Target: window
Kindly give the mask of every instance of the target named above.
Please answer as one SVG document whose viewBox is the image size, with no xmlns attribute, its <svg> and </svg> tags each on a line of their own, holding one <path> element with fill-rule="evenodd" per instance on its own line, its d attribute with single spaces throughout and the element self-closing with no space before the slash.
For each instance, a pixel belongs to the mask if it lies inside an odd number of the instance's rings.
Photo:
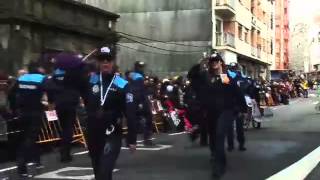
<svg viewBox="0 0 320 180">
<path fill-rule="evenodd" d="M 270 24 L 271 29 L 273 29 L 274 21 L 273 22 L 274 15 L 272 14 L 271 13 Z"/>
<path fill-rule="evenodd" d="M 217 19 L 216 20 L 216 45 L 222 45 L 222 21 Z"/>
<path fill-rule="evenodd" d="M 250 30 L 246 29 L 245 28 L 244 39 L 246 43 L 249 43 L 248 31 Z"/>
<path fill-rule="evenodd" d="M 238 36 L 240 40 L 243 40 L 242 33 L 242 25 L 239 24 L 238 29 Z"/>
<path fill-rule="evenodd" d="M 216 32 L 217 32 L 221 33 L 222 31 L 222 21 L 218 19 L 216 19 Z"/>
</svg>

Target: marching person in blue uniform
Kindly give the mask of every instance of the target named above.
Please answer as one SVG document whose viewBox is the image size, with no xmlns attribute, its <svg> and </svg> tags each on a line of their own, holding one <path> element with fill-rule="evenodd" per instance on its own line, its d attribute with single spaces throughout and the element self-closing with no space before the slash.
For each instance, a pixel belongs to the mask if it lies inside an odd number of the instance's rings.
<svg viewBox="0 0 320 180">
<path fill-rule="evenodd" d="M 238 65 L 237 63 L 231 63 L 228 71 L 228 75 L 231 79 L 231 83 L 235 85 L 233 86 L 237 86 L 240 88 L 243 98 L 247 93 L 248 95 L 248 89 L 249 85 L 246 78 L 242 74 L 239 70 Z M 246 150 L 245 145 L 245 138 L 243 125 L 244 121 L 244 117 L 242 113 L 239 111 L 240 107 L 235 108 L 235 117 L 234 119 L 236 123 L 236 128 L 237 138 L 239 145 L 239 149 L 240 151 L 244 151 Z M 234 124 L 232 120 L 230 128 L 228 130 L 227 141 L 228 139 L 228 151 L 233 151 L 234 147 Z"/>
<path fill-rule="evenodd" d="M 55 57 L 55 69 L 52 76 L 52 84 L 54 84 L 54 87 L 52 91 L 52 98 L 53 102 L 49 102 L 52 106 L 57 111 L 57 115 L 62 129 L 62 137 L 60 151 L 60 162 L 69 162 L 72 160 L 71 151 L 71 143 L 73 138 L 73 134 L 74 126 L 76 119 L 76 110 L 79 104 L 80 95 L 80 91 L 82 83 L 79 79 L 78 75 L 84 73 L 84 65 L 81 61 L 81 59 L 78 55 L 74 54 L 61 53 Z M 68 61 L 68 64 L 62 62 L 64 61 Z"/>
<path fill-rule="evenodd" d="M 112 180 L 112 172 L 121 149 L 122 127 L 122 123 L 121 121 L 123 114 L 126 116 L 128 129 L 127 141 L 129 145 L 129 149 L 133 152 L 136 148 L 136 111 L 134 101 L 136 97 L 134 95 L 131 87 L 126 80 L 119 76 L 114 70 L 116 56 L 114 48 L 110 47 L 103 47 L 98 49 L 95 55 L 98 62 L 99 71 L 90 75 L 88 86 L 85 91 L 85 103 L 88 116 L 87 123 L 87 139 L 88 147 L 96 180 Z"/>
<path fill-rule="evenodd" d="M 211 154 L 213 162 L 213 177 L 221 177 L 225 173 L 227 161 L 225 151 L 225 138 L 228 130 L 234 117 L 234 109 L 240 107 L 239 111 L 245 114 L 246 110 L 246 104 L 244 98 L 241 93 L 239 87 L 235 86 L 234 84 L 230 83 L 230 79 L 227 74 L 226 69 L 224 62 L 222 58 L 219 54 L 215 52 L 209 57 L 208 62 L 208 71 L 202 72 L 202 79 L 200 89 L 198 94 L 203 107 L 206 112 L 207 116 L 210 145 Z"/>
<path fill-rule="evenodd" d="M 152 133 L 152 118 L 151 107 L 150 102 L 148 98 L 148 94 L 147 89 L 144 83 L 145 78 L 144 75 L 144 71 L 145 63 L 141 61 L 137 61 L 134 65 L 134 69 L 133 71 L 129 73 L 129 77 L 128 78 L 131 84 L 133 91 L 134 97 L 135 95 L 134 104 L 136 105 L 137 115 L 138 113 L 138 118 L 142 117 L 145 121 L 144 122 L 143 135 L 144 133 L 144 145 L 150 146 L 154 145 L 151 139 Z M 141 121 L 137 118 L 137 122 Z"/>
<path fill-rule="evenodd" d="M 39 134 L 43 115 L 44 115 L 44 107 L 42 103 L 42 98 L 46 90 L 46 77 L 41 71 L 41 66 L 37 63 L 33 62 L 29 64 L 28 73 L 23 75 L 18 78 L 16 83 L 14 87 L 16 94 L 16 103 L 19 120 L 21 127 L 21 137 L 20 144 L 17 151 L 17 166 L 18 174 L 22 177 L 29 177 L 26 164 L 36 158 L 36 161 L 40 162 L 40 155 L 35 143 Z M 30 157 L 30 153 L 32 154 Z"/>
</svg>

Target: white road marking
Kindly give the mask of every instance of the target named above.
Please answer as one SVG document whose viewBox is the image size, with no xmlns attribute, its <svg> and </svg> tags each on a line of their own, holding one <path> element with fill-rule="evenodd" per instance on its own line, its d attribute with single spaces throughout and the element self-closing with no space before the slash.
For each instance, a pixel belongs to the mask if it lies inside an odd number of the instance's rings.
<svg viewBox="0 0 320 180">
<path fill-rule="evenodd" d="M 73 155 L 77 156 L 78 155 L 88 154 L 90 152 L 88 151 L 81 151 L 83 152 L 74 153 Z"/>
<path fill-rule="evenodd" d="M 304 157 L 300 160 L 283 170 L 272 176 L 267 179 L 268 180 L 300 180 L 305 179 L 318 164 L 320 161 L 320 145 L 319 147 Z"/>
<path fill-rule="evenodd" d="M 72 154 L 75 156 L 86 154 L 90 153 L 88 152 L 90 151 L 81 151 L 83 152 L 79 152 Z M 145 141 L 144 140 L 141 140 L 137 141 L 137 143 L 141 143 Z M 157 138 L 151 138 L 151 140 L 155 140 Z M 139 147 L 139 144 L 138 145 Z"/>
<path fill-rule="evenodd" d="M 176 133 L 168 134 L 169 136 L 182 135 L 180 134 L 185 134 L 189 133 L 185 131 L 184 132 Z"/>
<path fill-rule="evenodd" d="M 3 168 L 5 169 L 0 169 L 0 173 L 7 172 L 5 171 L 10 171 L 18 168 L 16 167 L 18 166 L 11 166 L 13 167 Z M 34 163 L 28 163 L 27 166 L 35 165 L 34 164 Z"/>
<path fill-rule="evenodd" d="M 17 166 L 12 166 L 14 167 L 11 167 L 3 169 L 0 170 L 0 173 L 3 173 L 4 172 L 13 170 L 17 168 Z"/>
<path fill-rule="evenodd" d="M 312 103 L 315 105 L 319 103 L 319 102 L 320 101 L 316 101 Z"/>
<path fill-rule="evenodd" d="M 67 176 L 61 175 L 62 172 L 75 171 L 89 170 L 93 170 L 93 168 L 81 167 L 67 167 L 65 168 L 59 169 L 55 171 L 48 172 L 34 177 L 35 178 L 52 179 L 66 179 L 81 180 L 85 179 L 89 180 L 93 180 L 94 179 L 94 175 L 93 174 L 81 176 Z M 113 172 L 117 172 L 121 170 L 118 169 L 114 169 Z"/>
<path fill-rule="evenodd" d="M 137 143 L 141 143 L 145 141 L 144 140 L 141 140 L 137 141 Z M 155 140 L 157 138 L 152 138 L 149 140 Z"/>
<path fill-rule="evenodd" d="M 171 148 L 174 146 L 170 145 L 166 145 L 156 144 L 156 147 L 147 147 L 142 144 L 137 144 L 137 146 L 136 150 L 149 151 L 157 151 Z M 90 152 L 88 151 L 83 151 L 81 152 L 75 153 L 72 155 L 77 156 L 85 154 L 87 154 Z M 122 150 L 127 150 L 130 148 L 126 147 L 121 147 Z"/>
<path fill-rule="evenodd" d="M 162 145 L 158 144 L 156 145 L 160 147 L 146 147 L 142 145 L 138 144 L 136 150 L 149 151 L 158 151 L 171 148 L 174 146 L 170 145 Z M 120 149 L 124 150 L 128 150 L 129 148 L 127 147 L 123 147 Z"/>
</svg>

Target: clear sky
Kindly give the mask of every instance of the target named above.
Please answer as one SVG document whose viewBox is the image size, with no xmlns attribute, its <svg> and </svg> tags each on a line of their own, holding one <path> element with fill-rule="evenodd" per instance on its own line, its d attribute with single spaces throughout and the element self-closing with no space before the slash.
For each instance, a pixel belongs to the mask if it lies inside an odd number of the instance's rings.
<svg viewBox="0 0 320 180">
<path fill-rule="evenodd" d="M 320 24 L 315 24 L 315 20 L 314 22 L 316 16 L 320 17 L 320 0 L 289 0 L 289 7 L 290 7 L 289 11 L 290 25 L 290 29 L 293 30 L 296 24 L 300 23 L 304 23 L 308 25 L 309 29 L 309 37 L 313 37 L 315 34 L 319 32 Z"/>
<path fill-rule="evenodd" d="M 312 23 L 313 19 L 316 14 L 320 14 L 320 0 L 288 0 L 290 1 L 289 4 L 290 10 L 289 8 L 290 22 L 292 22 L 294 25 L 297 21 L 298 22 L 304 21 L 308 23 Z"/>
</svg>

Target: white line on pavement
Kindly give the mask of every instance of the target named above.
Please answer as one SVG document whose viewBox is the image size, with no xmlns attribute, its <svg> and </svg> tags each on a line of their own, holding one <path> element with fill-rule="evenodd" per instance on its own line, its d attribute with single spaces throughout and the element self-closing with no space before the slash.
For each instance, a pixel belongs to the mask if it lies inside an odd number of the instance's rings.
<svg viewBox="0 0 320 180">
<path fill-rule="evenodd" d="M 317 165 L 320 161 L 320 145 L 319 147 L 304 157 L 300 160 L 283 170 L 272 176 L 267 179 L 268 180 L 301 180 L 306 178 L 308 174 L 312 173 L 311 172 Z"/>
<path fill-rule="evenodd" d="M 143 141 L 145 140 L 141 140 L 137 141 L 137 143 L 145 142 Z M 155 140 L 157 138 L 152 138 L 149 140 Z"/>
<path fill-rule="evenodd" d="M 158 151 L 171 148 L 174 146 L 170 145 L 163 145 L 157 144 L 159 145 L 156 145 L 160 147 L 151 148 L 153 147 L 147 148 L 142 146 L 144 145 L 139 145 L 138 143 L 136 150 L 151 151 Z M 120 149 L 127 150 L 130 148 L 124 147 L 123 147 Z"/>
<path fill-rule="evenodd" d="M 170 145 L 165 145 L 157 144 L 157 146 L 155 147 L 146 147 L 142 144 L 137 144 L 137 146 L 136 150 L 151 151 L 157 151 L 171 148 L 174 146 Z M 85 154 L 87 154 L 90 152 L 88 151 L 83 151 L 81 152 L 75 153 L 72 155 L 77 156 Z M 127 150 L 130 148 L 126 147 L 121 147 L 122 150 Z"/>
<path fill-rule="evenodd" d="M 80 155 L 87 154 L 90 152 L 88 151 L 81 151 L 83 152 L 78 152 L 73 154 L 73 155 L 77 156 Z M 141 143 L 145 141 L 144 140 L 141 140 L 137 141 L 137 143 Z M 157 138 L 152 138 L 149 140 L 154 140 Z M 139 147 L 139 144 L 138 145 Z"/>
<path fill-rule="evenodd" d="M 81 152 L 75 153 L 72 155 L 81 155 L 89 153 L 89 151 L 83 151 Z"/>
<path fill-rule="evenodd" d="M 47 172 L 43 174 L 35 176 L 34 178 L 38 179 L 68 179 L 77 180 L 75 179 L 81 180 L 86 179 L 90 180 L 94 179 L 94 175 L 93 174 L 83 175 L 81 176 L 63 175 L 63 172 L 78 171 L 82 171 L 93 170 L 93 168 L 89 167 L 66 167 L 64 168 L 49 172 Z M 119 169 L 114 169 L 113 172 L 117 172 L 121 170 Z"/>
<path fill-rule="evenodd" d="M 17 168 L 17 166 L 12 166 L 14 167 L 11 167 L 3 169 L 0 170 L 0 173 L 3 173 L 4 172 L 13 170 Z"/>
<path fill-rule="evenodd" d="M 320 101 L 316 101 L 312 103 L 315 105 L 319 103 L 319 102 Z"/>
<path fill-rule="evenodd" d="M 176 133 L 169 134 L 169 136 L 173 136 L 177 135 L 186 134 L 187 132 L 185 130 L 184 132 Z"/>
<path fill-rule="evenodd" d="M 0 173 L 7 172 L 5 171 L 10 171 L 18 168 L 16 167 L 18 166 L 12 166 L 12 167 L 1 169 L 0 168 Z M 34 163 L 29 163 L 26 165 L 30 166 L 35 164 Z"/>
</svg>

